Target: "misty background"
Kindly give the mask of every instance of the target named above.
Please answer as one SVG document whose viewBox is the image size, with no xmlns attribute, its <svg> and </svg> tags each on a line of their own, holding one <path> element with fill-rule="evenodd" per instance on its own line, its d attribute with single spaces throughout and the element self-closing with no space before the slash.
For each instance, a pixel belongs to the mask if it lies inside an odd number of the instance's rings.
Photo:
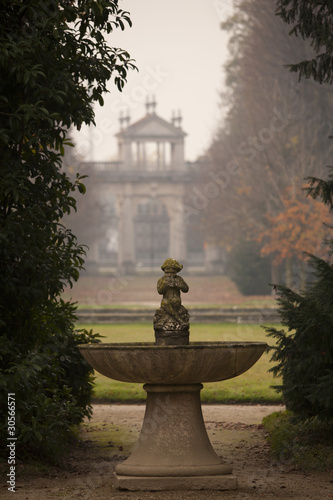
<svg viewBox="0 0 333 500">
<path fill-rule="evenodd" d="M 114 200 L 106 207 L 94 182 L 97 162 L 116 162 L 119 158 L 116 134 L 120 129 L 120 117 L 129 117 L 129 125 L 145 117 L 145 101 L 156 101 L 156 115 L 171 122 L 173 116 L 181 116 L 181 129 L 186 133 L 184 161 L 191 162 L 192 182 L 188 183 L 182 200 L 182 215 L 186 223 L 187 255 L 195 273 L 227 274 L 244 294 L 271 294 L 269 283 L 283 282 L 300 290 L 309 278 L 304 251 L 320 254 L 322 237 L 326 236 L 323 222 L 330 222 L 327 209 L 318 202 L 305 198 L 304 187 L 308 176 L 324 177 L 333 151 L 328 137 L 331 132 L 332 97 L 329 88 L 308 80 L 298 81 L 298 76 L 289 72 L 286 65 L 312 56 L 311 46 L 301 39 L 289 36 L 290 28 L 275 15 L 275 2 L 270 0 L 192 2 L 188 0 L 167 3 L 127 0 L 122 7 L 130 12 L 133 25 L 110 35 L 110 45 L 120 47 L 129 52 L 140 70 L 128 73 L 128 82 L 121 94 L 110 85 L 110 93 L 105 96 L 104 107 L 95 107 L 96 125 L 71 134 L 76 145 L 75 156 L 67 157 L 67 166 L 81 163 L 80 171 L 88 175 L 88 194 L 79 201 L 79 212 L 71 221 L 75 234 L 89 246 L 103 235 L 105 248 L 113 245 L 114 254 L 111 268 L 116 268 L 117 230 L 109 232 L 110 219 L 115 228 L 119 211 Z M 147 227 L 153 227 L 152 219 L 147 220 Z M 104 237 L 108 230 L 110 235 L 106 241 Z"/>
</svg>

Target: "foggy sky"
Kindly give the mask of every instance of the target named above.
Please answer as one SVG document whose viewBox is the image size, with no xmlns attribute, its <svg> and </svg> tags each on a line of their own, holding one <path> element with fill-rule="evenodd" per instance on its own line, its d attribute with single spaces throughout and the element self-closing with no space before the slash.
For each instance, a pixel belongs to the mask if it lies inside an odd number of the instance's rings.
<svg viewBox="0 0 333 500">
<path fill-rule="evenodd" d="M 85 160 L 106 161 L 117 159 L 117 142 L 114 136 L 119 130 L 119 113 L 128 111 L 132 123 L 145 115 L 145 104 L 146 96 L 155 96 L 157 104 L 156 113 L 166 120 L 170 120 L 172 112 L 180 110 L 183 117 L 182 128 L 188 134 L 185 141 L 185 159 L 193 161 L 207 148 L 216 129 L 222 114 L 219 94 L 223 87 L 223 65 L 228 57 L 227 34 L 221 30 L 220 25 L 232 12 L 231 0 L 170 0 L 166 2 L 159 0 L 123 0 L 120 4 L 121 9 L 129 11 L 133 27 L 126 27 L 125 31 L 118 30 L 108 37 L 110 45 L 127 50 L 136 62 L 140 72 L 131 71 L 128 76 L 128 82 L 121 94 L 111 81 L 108 87 L 111 92 L 104 96 L 104 106 L 95 105 L 96 125 L 95 129 L 83 127 L 80 133 L 72 133 L 78 152 Z"/>
</svg>

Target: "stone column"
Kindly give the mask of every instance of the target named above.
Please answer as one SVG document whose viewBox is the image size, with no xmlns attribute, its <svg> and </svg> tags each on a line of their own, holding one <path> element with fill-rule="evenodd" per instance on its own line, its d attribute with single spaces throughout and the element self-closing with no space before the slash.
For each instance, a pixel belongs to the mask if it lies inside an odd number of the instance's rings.
<svg viewBox="0 0 333 500">
<path fill-rule="evenodd" d="M 119 242 L 118 263 L 119 271 L 123 274 L 135 274 L 135 252 L 133 211 L 132 204 L 132 188 L 130 184 L 125 185 L 125 192 L 120 204 L 119 227 Z"/>
<path fill-rule="evenodd" d="M 134 162 L 133 162 L 135 166 L 139 169 L 141 168 L 141 158 L 140 143 L 138 142 L 136 142 L 136 150 L 135 155 Z"/>
<path fill-rule="evenodd" d="M 175 170 L 182 170 L 185 168 L 184 155 L 184 144 L 183 140 L 173 141 L 172 154 L 172 165 L 173 165 L 172 169 Z"/>
<path fill-rule="evenodd" d="M 124 163 L 124 168 L 127 170 L 131 168 L 132 166 L 133 161 L 132 157 L 131 142 L 127 139 L 126 138 L 122 146 L 122 159 Z"/>
</svg>

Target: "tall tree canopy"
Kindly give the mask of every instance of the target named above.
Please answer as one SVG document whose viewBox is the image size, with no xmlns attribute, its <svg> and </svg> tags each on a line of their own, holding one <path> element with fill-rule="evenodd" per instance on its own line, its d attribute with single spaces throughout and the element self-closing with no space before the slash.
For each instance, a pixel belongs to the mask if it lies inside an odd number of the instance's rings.
<svg viewBox="0 0 333 500">
<path fill-rule="evenodd" d="M 128 70 L 134 67 L 129 55 L 125 50 L 109 47 L 105 38 L 106 34 L 131 23 L 128 13 L 120 9 L 117 0 L 80 0 L 75 2 L 67 0 L 0 0 L 0 273 L 1 277 L 0 298 L 0 312 L 1 406 L 6 407 L 6 391 L 15 393 L 19 418 L 17 425 L 17 438 L 31 450 L 44 450 L 58 441 L 61 449 L 61 436 L 65 439 L 71 425 L 90 413 L 89 404 L 92 371 L 79 355 L 76 344 L 95 340 L 94 333 L 75 330 L 75 305 L 62 300 L 60 295 L 66 285 L 76 280 L 83 265 L 84 249 L 78 244 L 74 235 L 61 224 L 62 216 L 75 208 L 75 201 L 71 194 L 77 189 L 84 193 L 85 189 L 79 174 L 73 182 L 61 168 L 69 127 L 94 123 L 93 103 L 97 101 L 102 104 L 108 81 L 112 78 L 119 91 L 123 88 Z M 6 432 L 5 421 L 0 430 Z"/>
<path fill-rule="evenodd" d="M 314 5 L 313 0 L 277 0 L 277 13 L 284 21 L 292 26 L 290 33 L 310 41 L 314 51 L 311 57 L 289 65 L 291 71 L 299 73 L 299 77 L 312 78 L 320 83 L 333 83 L 333 50 L 332 41 L 333 19 L 333 3 L 329 0 L 317 0 Z"/>
<path fill-rule="evenodd" d="M 331 224 L 329 236 L 322 241 L 326 248 L 324 259 L 317 255 L 309 255 L 309 268 L 312 274 L 310 285 L 299 293 L 280 285 L 275 286 L 278 297 L 279 311 L 284 329 L 266 328 L 268 335 L 275 338 L 275 345 L 271 347 L 273 351 L 272 360 L 277 363 L 271 370 L 274 374 L 282 376 L 282 383 L 278 388 L 283 394 L 287 408 L 293 412 L 294 418 L 303 420 L 314 419 L 315 424 L 320 420 L 325 423 L 325 429 L 329 436 L 332 434 L 333 416 L 333 335 L 333 270 L 332 257 L 333 251 L 332 226 Z M 312 77 L 320 83 L 327 82 L 332 84 L 332 60 L 331 55 L 333 46 L 332 23 L 333 5 L 328 1 L 298 1 L 278 0 L 278 12 L 287 23 L 297 21 L 292 33 L 298 34 L 311 39 L 315 54 L 315 59 L 291 67 L 291 71 L 299 71 L 300 76 Z M 310 177 L 307 192 L 314 199 L 320 199 L 333 213 L 333 168 L 329 167 L 329 179 Z M 311 230 L 311 225 L 308 221 L 306 230 Z M 321 238 L 317 232 L 318 244 Z"/>
<path fill-rule="evenodd" d="M 202 173 L 201 185 L 197 187 L 206 199 L 204 208 L 193 216 L 201 219 L 207 239 L 217 242 L 234 251 L 248 241 L 258 242 L 259 235 L 268 232 L 278 217 L 288 217 L 285 197 L 287 191 L 291 204 L 299 198 L 306 177 L 312 175 L 321 176 L 333 150 L 327 138 L 329 132 L 333 103 L 330 90 L 325 84 L 320 89 L 313 81 L 305 81 L 299 84 L 297 77 L 286 70 L 285 66 L 292 58 L 304 60 L 312 50 L 308 43 L 288 36 L 288 27 L 276 16 L 274 3 L 263 0 L 244 0 L 235 2 L 234 15 L 222 25 L 230 34 L 230 59 L 226 66 L 226 87 L 221 100 L 225 115 L 207 154 L 208 162 Z M 311 221 L 311 205 L 304 196 L 304 207 Z M 257 252 L 260 259 L 260 247 L 257 243 Z M 310 246 L 305 249 L 311 252 L 315 248 Z M 266 282 L 271 280 L 267 275 Z"/>
</svg>

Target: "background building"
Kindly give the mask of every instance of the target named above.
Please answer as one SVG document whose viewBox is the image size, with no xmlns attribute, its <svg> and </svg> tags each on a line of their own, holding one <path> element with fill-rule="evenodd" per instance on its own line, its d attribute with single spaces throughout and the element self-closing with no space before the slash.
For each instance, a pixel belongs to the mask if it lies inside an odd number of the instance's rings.
<svg viewBox="0 0 333 500">
<path fill-rule="evenodd" d="M 197 178 L 198 167 L 196 163 L 186 162 L 184 158 L 184 140 L 186 135 L 181 126 L 181 118 L 179 113 L 169 121 L 158 116 L 155 111 L 156 105 L 155 101 L 146 101 L 146 116 L 130 125 L 128 116 L 120 116 L 121 131 L 116 135 L 118 142 L 118 161 L 106 162 L 87 162 L 83 164 L 84 170 L 93 172 L 95 189 L 104 208 L 106 222 L 104 235 L 90 246 L 87 261 L 87 268 L 103 272 L 117 268 L 122 273 L 127 274 L 158 269 L 163 261 L 170 256 L 197 270 L 204 269 L 204 260 L 203 242 L 194 244 L 185 221 L 185 215 L 183 205 L 186 195 Z"/>
</svg>

